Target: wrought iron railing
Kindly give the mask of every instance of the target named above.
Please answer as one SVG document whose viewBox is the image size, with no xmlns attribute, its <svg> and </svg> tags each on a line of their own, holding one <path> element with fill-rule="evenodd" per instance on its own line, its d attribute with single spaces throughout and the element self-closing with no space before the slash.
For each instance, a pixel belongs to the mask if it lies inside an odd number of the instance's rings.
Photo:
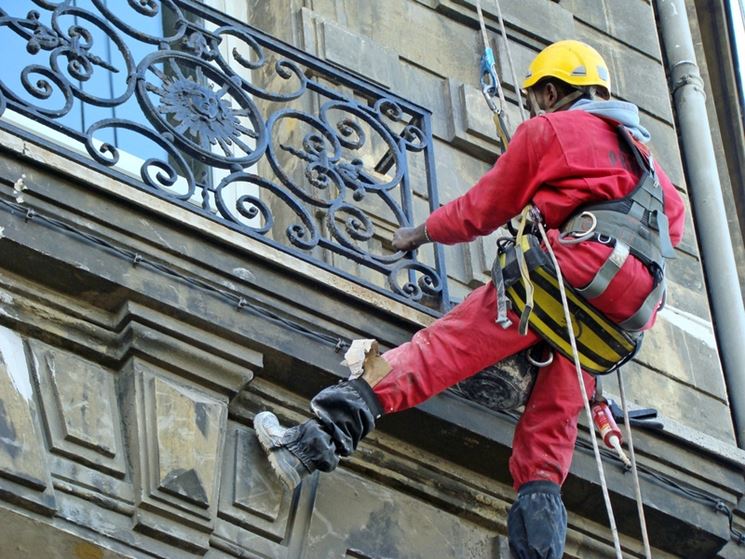
<svg viewBox="0 0 745 559">
<path fill-rule="evenodd" d="M 388 241 L 395 227 L 412 224 L 415 204 L 422 206 L 420 218 L 438 204 L 429 111 L 192 0 L 130 0 L 113 3 L 102 0 L 15 0 L 0 7 L 0 34 L 6 59 L 0 67 L 0 126 L 104 171 L 129 184 L 197 212 L 241 232 L 433 314 L 443 309 L 447 300 L 443 255 L 438 247 L 415 254 L 394 251 Z"/>
</svg>

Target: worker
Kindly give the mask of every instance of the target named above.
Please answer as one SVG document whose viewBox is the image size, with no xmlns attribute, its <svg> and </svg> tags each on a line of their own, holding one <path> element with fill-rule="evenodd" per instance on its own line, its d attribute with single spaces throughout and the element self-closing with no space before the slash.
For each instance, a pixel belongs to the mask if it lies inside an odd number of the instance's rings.
<svg viewBox="0 0 745 559">
<path fill-rule="evenodd" d="M 616 324 L 636 322 L 632 330 L 641 331 L 652 326 L 658 306 L 665 259 L 683 236 L 684 204 L 666 174 L 653 160 L 645 144 L 651 136 L 640 123 L 636 105 L 612 99 L 609 69 L 600 54 L 586 43 L 567 39 L 548 46 L 533 59 L 523 83 L 532 117 L 517 128 L 507 150 L 481 179 L 460 197 L 435 210 L 420 226 L 397 229 L 392 245 L 400 251 L 411 251 L 428 242 L 451 244 L 470 241 L 502 227 L 529 204 L 539 211 L 566 283 L 579 290 L 597 283 L 607 284 L 587 296 L 590 304 Z M 372 346 L 360 374 L 321 391 L 309 403 L 314 418 L 292 428 L 284 428 L 270 411 L 257 414 L 253 425 L 275 471 L 291 489 L 314 470 L 329 472 L 337 466 L 340 456 L 348 456 L 381 416 L 410 408 L 481 370 L 541 342 L 544 336 L 532 327 L 520 333 L 520 318 L 511 308 L 507 315 L 512 325 L 496 323 L 498 291 L 492 281 L 472 291 L 464 301 L 402 345 L 375 357 Z M 559 492 L 569 470 L 577 434 L 578 417 L 584 405 L 573 360 L 558 352 L 552 362 L 541 370 L 515 430 L 509 467 L 517 494 L 508 516 L 509 547 L 517 559 L 561 558 L 565 541 L 567 514 Z M 581 226 L 584 209 L 616 200 L 625 202 L 604 207 L 607 219 L 598 218 L 592 228 Z M 642 181 L 659 193 L 629 201 Z M 594 392 L 595 378 L 583 370 L 587 394 Z M 603 232 L 609 222 L 615 222 L 618 239 Z M 562 242 L 569 233 L 574 242 Z"/>
</svg>

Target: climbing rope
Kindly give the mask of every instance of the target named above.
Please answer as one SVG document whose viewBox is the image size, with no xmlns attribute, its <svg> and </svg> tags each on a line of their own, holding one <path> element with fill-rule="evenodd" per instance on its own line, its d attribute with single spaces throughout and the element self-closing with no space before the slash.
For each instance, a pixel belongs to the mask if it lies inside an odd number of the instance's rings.
<svg viewBox="0 0 745 559">
<path fill-rule="evenodd" d="M 641 529 L 643 545 L 646 559 L 651 559 L 651 552 L 644 511 L 637 465 L 635 455 L 631 425 L 625 395 L 623 380 L 618 368 L 617 373 L 620 397 L 623 411 L 625 428 L 631 462 L 631 467 L 634 484 L 635 496 Z"/>
<path fill-rule="evenodd" d="M 520 93 L 519 84 L 516 74 L 513 59 L 509 45 L 503 17 L 499 0 L 494 0 L 496 8 L 499 26 L 502 39 L 507 57 L 509 67 L 515 90 L 516 98 L 520 114 L 521 121 L 525 121 L 527 117 L 525 110 L 523 106 L 522 97 Z"/>
<path fill-rule="evenodd" d="M 589 399 L 584 381 L 573 327 L 561 269 L 550 244 L 542 223 L 538 220 L 536 224 L 548 253 L 555 268 L 565 319 L 576 371 L 591 435 L 591 439 L 606 509 L 608 515 L 610 528 L 613 538 L 614 546 L 617 559 L 622 559 L 620 540 L 611 504 L 595 430 Z"/>
</svg>

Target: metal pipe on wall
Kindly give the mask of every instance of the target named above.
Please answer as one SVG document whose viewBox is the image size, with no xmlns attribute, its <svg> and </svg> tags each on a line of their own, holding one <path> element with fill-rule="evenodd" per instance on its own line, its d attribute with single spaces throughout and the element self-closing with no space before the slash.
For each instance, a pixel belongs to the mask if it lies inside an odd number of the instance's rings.
<svg viewBox="0 0 745 559">
<path fill-rule="evenodd" d="M 673 91 L 673 95 L 691 199 L 714 326 L 727 387 L 738 446 L 745 449 L 745 344 L 742 339 L 745 332 L 745 314 L 722 194 L 705 102 L 704 84 L 698 68 L 684 0 L 657 0 L 656 4 L 663 45 L 667 58 Z"/>
</svg>

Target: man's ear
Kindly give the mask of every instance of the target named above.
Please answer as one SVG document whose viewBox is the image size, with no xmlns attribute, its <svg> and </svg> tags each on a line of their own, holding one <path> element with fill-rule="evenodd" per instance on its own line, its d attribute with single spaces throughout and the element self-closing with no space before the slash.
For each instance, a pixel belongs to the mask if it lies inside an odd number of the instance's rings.
<svg viewBox="0 0 745 559">
<path fill-rule="evenodd" d="M 544 98 L 548 107 L 545 108 L 549 109 L 553 108 L 555 104 L 559 101 L 560 95 L 558 90 L 554 83 L 549 82 L 544 85 Z"/>
</svg>

